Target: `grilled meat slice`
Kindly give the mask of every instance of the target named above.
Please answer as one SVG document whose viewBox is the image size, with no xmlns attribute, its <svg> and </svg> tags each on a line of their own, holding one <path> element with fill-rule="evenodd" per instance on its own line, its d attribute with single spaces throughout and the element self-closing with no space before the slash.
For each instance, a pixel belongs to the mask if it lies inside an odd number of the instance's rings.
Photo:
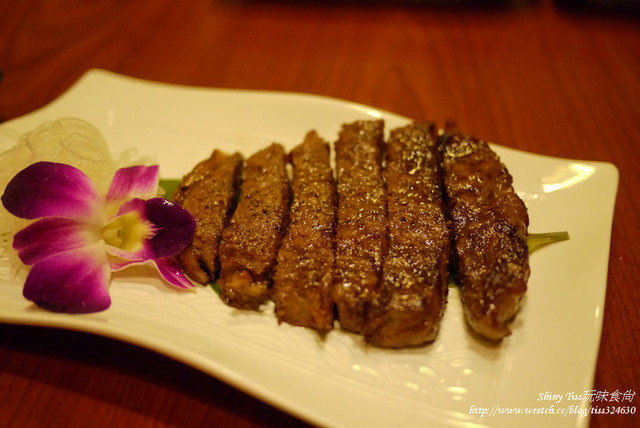
<svg viewBox="0 0 640 428">
<path fill-rule="evenodd" d="M 220 240 L 223 229 L 227 224 L 234 208 L 234 203 L 239 186 L 242 169 L 243 157 L 239 154 L 228 155 L 218 150 L 214 150 L 211 157 L 198 164 L 191 172 L 184 176 L 172 199 L 192 214 L 196 220 L 197 226 L 191 243 L 178 255 L 177 259 L 186 273 L 196 281 L 202 284 L 206 284 L 215 279 L 217 271 L 217 259 Z"/>
<path fill-rule="evenodd" d="M 392 130 L 386 150 L 385 175 L 387 186 L 389 248 L 384 261 L 381 290 L 368 315 L 368 320 L 363 332 L 367 342 L 376 346 L 394 348 L 422 345 L 435 340 L 446 304 L 450 241 L 445 209 L 437 147 L 437 138 L 433 124 L 419 123 Z"/>
<path fill-rule="evenodd" d="M 236 210 L 229 223 L 228 227 L 224 229 L 219 251 L 220 267 L 220 275 L 218 283 L 223 301 L 228 305 L 242 309 L 258 309 L 269 297 L 269 290 L 273 268 L 276 263 L 276 256 L 282 240 L 290 197 L 290 191 L 286 168 L 286 155 L 281 144 L 273 144 L 249 157 L 246 162 L 244 181 L 241 188 L 241 197 Z"/>
<path fill-rule="evenodd" d="M 342 328 L 348 331 L 360 333 L 366 321 L 366 313 L 372 300 L 379 291 L 382 263 L 387 246 L 386 229 L 386 199 L 381 166 L 384 122 L 380 120 L 374 121 L 360 121 L 343 125 L 335 145 L 336 163 L 336 174 L 338 201 L 334 281 L 332 297 L 337 307 L 339 321 Z"/>
<path fill-rule="evenodd" d="M 509 323 L 518 312 L 521 299 L 526 291 L 529 274 L 527 239 L 528 231 L 528 215 L 525 205 L 512 188 L 512 178 L 498 157 L 486 143 L 458 132 L 450 132 L 443 135 L 440 146 L 443 159 L 444 182 L 453 237 L 455 274 L 461 285 L 461 295 L 465 316 L 471 328 L 485 338 L 497 341 L 510 334 Z"/>
<path fill-rule="evenodd" d="M 279 251 L 273 281 L 272 298 L 275 303 L 275 313 L 279 321 L 323 331 L 331 330 L 333 326 L 333 303 L 331 299 L 332 277 L 334 262 L 334 248 L 336 205 L 335 183 L 330 162 L 330 145 L 320 138 L 313 130 L 306 135 L 304 142 L 292 150 L 290 156 L 294 171 L 292 186 L 293 198 L 289 213 L 289 223 L 287 232 Z"/>
</svg>

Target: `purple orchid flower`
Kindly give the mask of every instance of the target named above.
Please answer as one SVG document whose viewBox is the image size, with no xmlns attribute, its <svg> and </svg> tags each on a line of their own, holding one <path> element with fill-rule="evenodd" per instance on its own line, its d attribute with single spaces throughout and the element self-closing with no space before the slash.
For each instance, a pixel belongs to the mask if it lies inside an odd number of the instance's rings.
<svg viewBox="0 0 640 428">
<path fill-rule="evenodd" d="M 188 289 L 193 287 L 173 257 L 191 242 L 196 223 L 189 212 L 165 199 L 156 197 L 158 184 L 158 166 L 137 166 L 120 169 L 116 172 L 106 196 L 100 194 L 95 185 L 82 171 L 69 165 L 50 162 L 38 162 L 22 170 L 11 180 L 2 196 L 2 203 L 9 212 L 18 217 L 37 220 L 14 235 L 13 246 L 22 262 L 32 266 L 25 283 L 23 293 L 25 298 L 46 309 L 57 312 L 86 313 L 106 310 L 111 304 L 108 289 L 112 272 L 133 264 L 152 262 L 168 283 L 179 288 Z"/>
</svg>

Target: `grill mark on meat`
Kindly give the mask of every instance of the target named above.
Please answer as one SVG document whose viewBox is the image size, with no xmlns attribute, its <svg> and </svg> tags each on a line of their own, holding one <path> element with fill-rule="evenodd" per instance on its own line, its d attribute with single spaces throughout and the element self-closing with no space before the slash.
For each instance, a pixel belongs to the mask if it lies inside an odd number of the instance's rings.
<svg viewBox="0 0 640 428">
<path fill-rule="evenodd" d="M 292 188 L 293 200 L 290 208 L 288 230 L 279 251 L 273 281 L 272 298 L 275 304 L 275 314 L 280 322 L 327 331 L 333 329 L 333 303 L 331 299 L 332 277 L 334 262 L 334 247 L 336 204 L 335 183 L 330 162 L 330 146 L 313 131 L 307 134 L 303 143 L 292 150 L 290 155 L 294 170 Z"/>
<path fill-rule="evenodd" d="M 525 205 L 512 188 L 512 177 L 488 144 L 458 132 L 444 133 L 441 139 L 441 151 L 443 159 L 444 179 L 449 214 L 452 228 L 454 272 L 461 286 L 460 292 L 466 320 L 473 330 L 485 338 L 497 341 L 510 334 L 509 323 L 517 314 L 521 299 L 526 291 L 530 271 L 527 244 L 528 215 Z"/>
<path fill-rule="evenodd" d="M 284 231 L 290 196 L 289 184 L 286 169 L 286 156 L 283 148 L 280 144 L 275 143 L 248 158 L 246 164 L 244 181 L 241 188 L 241 197 L 236 210 L 223 234 L 219 252 L 220 264 L 220 275 L 218 283 L 223 301 L 227 304 L 236 308 L 257 310 L 268 299 L 272 272 L 276 262 L 277 251 L 281 244 Z"/>
<path fill-rule="evenodd" d="M 187 275 L 202 284 L 206 284 L 214 280 L 218 269 L 217 256 L 222 231 L 227 224 L 232 213 L 242 171 L 243 157 L 239 154 L 228 155 L 218 150 L 214 150 L 211 156 L 194 167 L 192 171 L 183 177 L 180 185 L 172 197 L 173 201 L 189 211 L 196 218 L 197 225 L 192 241 L 176 258 Z"/>
<path fill-rule="evenodd" d="M 435 132 L 435 127 L 429 123 L 419 123 L 392 130 L 386 150 L 386 162 L 384 170 L 387 186 L 389 249 L 384 261 L 381 290 L 368 315 L 368 320 L 363 332 L 367 342 L 376 346 L 394 348 L 423 345 L 436 339 L 446 303 L 450 241 L 444 203 Z"/>
<path fill-rule="evenodd" d="M 372 300 L 379 291 L 383 257 L 386 250 L 386 198 L 381 167 L 384 122 L 380 120 L 374 121 L 360 121 L 343 125 L 335 145 L 338 204 L 334 283 L 332 297 L 336 305 L 341 327 L 348 331 L 360 333 L 366 321 L 366 312 Z"/>
</svg>

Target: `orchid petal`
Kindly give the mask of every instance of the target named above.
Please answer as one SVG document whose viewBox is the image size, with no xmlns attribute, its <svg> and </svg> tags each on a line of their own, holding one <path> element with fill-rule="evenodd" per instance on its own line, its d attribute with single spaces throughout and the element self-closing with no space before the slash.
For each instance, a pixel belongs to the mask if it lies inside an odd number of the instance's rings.
<svg viewBox="0 0 640 428">
<path fill-rule="evenodd" d="M 124 260 L 112 261 L 112 267 L 118 269 L 130 262 L 153 260 L 177 254 L 191 242 L 196 225 L 196 221 L 188 211 L 173 203 L 162 198 L 154 198 L 144 201 L 137 199 L 131 200 L 122 206 L 118 212 L 118 216 L 112 221 L 113 225 L 125 216 L 137 215 L 141 224 L 128 226 L 133 233 L 129 234 L 139 239 L 134 246 L 131 241 L 128 246 L 115 245 L 107 240 L 109 254 Z M 145 240 L 145 233 L 135 232 L 140 229 L 150 232 Z M 122 230 L 124 235 L 129 232 Z"/>
<path fill-rule="evenodd" d="M 98 228 L 92 225 L 76 219 L 57 217 L 46 217 L 33 223 L 15 234 L 12 247 L 18 252 L 19 259 L 26 265 L 32 265 L 47 257 L 60 253 L 96 243 L 100 238 Z"/>
<path fill-rule="evenodd" d="M 101 241 L 95 244 L 56 254 L 40 261 L 33 266 L 27 278 L 23 292 L 25 298 L 48 310 L 56 312 L 81 313 L 97 312 L 107 309 L 110 305 L 111 301 L 108 291 L 110 276 L 110 269 L 106 257 L 105 244 Z"/>
<path fill-rule="evenodd" d="M 178 253 L 191 243 L 196 226 L 196 221 L 190 212 L 176 204 L 162 198 L 153 198 L 146 201 L 148 220 L 155 225 L 158 230 L 151 243 L 156 259 L 168 256 L 172 256 Z"/>
<path fill-rule="evenodd" d="M 129 260 L 112 260 L 111 267 L 112 271 L 117 271 L 133 265 L 152 265 L 168 283 L 180 289 L 191 289 L 195 287 L 193 283 L 185 276 L 179 263 L 175 259 L 174 257 L 165 257 L 160 259 L 152 260 L 133 261 Z"/>
<path fill-rule="evenodd" d="M 185 276 L 179 263 L 172 257 L 165 257 L 153 261 L 162 277 L 169 283 L 174 286 L 183 289 L 191 289 L 195 287 L 192 282 Z"/>
<path fill-rule="evenodd" d="M 91 180 L 80 170 L 69 165 L 51 162 L 37 162 L 20 171 L 8 184 L 2 198 L 2 203 L 9 212 L 16 216 L 26 219 L 34 219 L 49 216 L 60 216 L 76 218 L 91 218 L 105 208 L 99 206 L 104 200 Z"/>
<path fill-rule="evenodd" d="M 119 206 L 128 200 L 136 198 L 145 199 L 152 198 L 157 196 L 158 188 L 158 174 L 159 168 L 156 164 L 155 166 L 135 166 L 126 168 L 122 168 L 117 171 L 112 181 L 106 198 L 111 212 L 115 212 Z"/>
<path fill-rule="evenodd" d="M 111 271 L 114 272 L 122 270 L 127 267 L 134 265 L 139 265 L 151 260 L 152 259 L 142 259 L 132 260 L 120 258 L 118 256 L 110 255 L 109 259 L 110 267 Z"/>
<path fill-rule="evenodd" d="M 103 228 L 103 237 L 108 245 L 107 249 L 110 254 L 129 260 L 145 260 L 155 258 L 149 247 L 148 243 L 156 232 L 154 225 L 147 220 L 147 213 L 145 201 L 140 199 L 133 199 L 122 205 L 116 216 L 112 217 L 110 223 Z"/>
</svg>

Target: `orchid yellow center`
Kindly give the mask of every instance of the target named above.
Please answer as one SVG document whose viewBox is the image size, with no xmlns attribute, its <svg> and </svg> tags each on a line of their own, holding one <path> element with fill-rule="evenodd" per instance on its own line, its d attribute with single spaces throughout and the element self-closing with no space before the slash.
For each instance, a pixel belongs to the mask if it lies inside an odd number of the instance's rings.
<svg viewBox="0 0 640 428">
<path fill-rule="evenodd" d="M 142 248 L 143 242 L 153 236 L 153 232 L 152 227 L 149 223 L 142 220 L 137 212 L 131 212 L 118 217 L 108 224 L 102 230 L 102 236 L 107 244 L 127 251 L 136 251 Z"/>
</svg>

